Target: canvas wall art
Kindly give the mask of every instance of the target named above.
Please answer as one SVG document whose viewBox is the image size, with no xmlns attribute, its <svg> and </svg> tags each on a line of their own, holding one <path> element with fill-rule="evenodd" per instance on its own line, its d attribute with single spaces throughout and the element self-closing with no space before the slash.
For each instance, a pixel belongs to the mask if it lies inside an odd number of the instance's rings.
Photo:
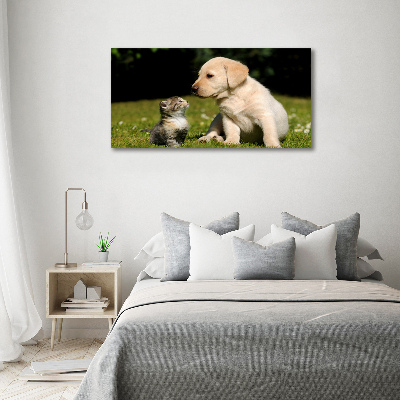
<svg viewBox="0 0 400 400">
<path fill-rule="evenodd" d="M 111 48 L 111 148 L 149 148 L 174 149 L 197 148 L 311 148 L 311 48 L 305 48 L 145 48 Z"/>
</svg>

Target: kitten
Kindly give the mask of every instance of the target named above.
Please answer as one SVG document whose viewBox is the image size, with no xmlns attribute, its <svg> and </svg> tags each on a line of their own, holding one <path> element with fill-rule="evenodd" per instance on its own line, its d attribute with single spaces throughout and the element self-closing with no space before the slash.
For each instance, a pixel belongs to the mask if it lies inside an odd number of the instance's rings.
<svg viewBox="0 0 400 400">
<path fill-rule="evenodd" d="M 187 120 L 184 114 L 190 103 L 177 96 L 175 96 L 160 102 L 160 108 L 161 120 L 150 130 L 144 130 L 150 133 L 150 138 L 149 140 L 151 144 L 160 145 L 166 145 L 170 147 L 177 147 L 184 143 L 189 127 Z"/>
</svg>

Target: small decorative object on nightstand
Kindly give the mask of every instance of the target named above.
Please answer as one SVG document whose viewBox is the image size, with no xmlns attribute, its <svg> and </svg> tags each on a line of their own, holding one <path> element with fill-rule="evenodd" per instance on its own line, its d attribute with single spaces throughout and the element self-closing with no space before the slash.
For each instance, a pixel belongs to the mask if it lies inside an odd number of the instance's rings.
<svg viewBox="0 0 400 400">
<path fill-rule="evenodd" d="M 101 287 L 99 286 L 90 286 L 92 287 L 87 287 L 87 297 L 85 297 L 89 300 L 96 300 L 101 299 Z"/>
<path fill-rule="evenodd" d="M 76 267 L 78 265 L 75 263 L 68 263 L 67 240 L 67 199 L 68 191 L 73 190 L 80 190 L 84 192 L 84 201 L 82 204 L 82 212 L 77 216 L 75 221 L 78 228 L 82 230 L 87 230 L 91 228 L 94 222 L 92 217 L 88 211 L 88 204 L 86 201 L 86 191 L 82 188 L 68 188 L 65 192 L 65 244 L 64 263 L 55 263 L 55 267 L 66 268 Z"/>
<path fill-rule="evenodd" d="M 81 268 L 80 264 L 77 268 L 66 268 L 62 269 L 54 267 L 47 269 L 46 274 L 46 317 L 52 319 L 51 350 L 54 346 L 55 333 L 57 326 L 57 320 L 59 320 L 58 333 L 58 340 L 61 340 L 62 323 L 64 318 L 107 318 L 110 330 L 122 304 L 121 289 L 121 266 Z M 67 312 L 61 305 L 66 299 L 75 297 L 74 290 L 75 285 L 80 280 L 88 287 L 101 287 L 101 294 L 102 298 L 107 298 L 106 309 L 101 312 L 96 312 L 96 310 L 86 311 Z"/>
<path fill-rule="evenodd" d="M 83 282 L 81 279 L 75 284 L 74 289 L 74 296 L 72 296 L 76 299 L 86 299 L 87 297 L 87 287 Z"/>
</svg>

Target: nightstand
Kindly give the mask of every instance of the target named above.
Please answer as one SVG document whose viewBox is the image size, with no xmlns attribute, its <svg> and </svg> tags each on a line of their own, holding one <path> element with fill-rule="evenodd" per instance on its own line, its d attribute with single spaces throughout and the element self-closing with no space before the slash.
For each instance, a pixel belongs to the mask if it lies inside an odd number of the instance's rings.
<svg viewBox="0 0 400 400">
<path fill-rule="evenodd" d="M 58 341 L 61 340 L 62 323 L 64 318 L 107 318 L 110 330 L 122 304 L 121 287 L 121 269 L 119 266 L 115 267 L 83 267 L 79 266 L 72 268 L 61 268 L 53 267 L 46 270 L 46 318 L 52 318 L 51 348 L 53 351 L 56 328 L 58 320 Z M 80 278 L 87 286 L 101 286 L 102 290 L 102 297 L 107 297 L 110 302 L 106 310 L 102 313 L 77 313 L 69 314 L 61 307 L 61 303 L 74 295 L 74 287 Z"/>
</svg>

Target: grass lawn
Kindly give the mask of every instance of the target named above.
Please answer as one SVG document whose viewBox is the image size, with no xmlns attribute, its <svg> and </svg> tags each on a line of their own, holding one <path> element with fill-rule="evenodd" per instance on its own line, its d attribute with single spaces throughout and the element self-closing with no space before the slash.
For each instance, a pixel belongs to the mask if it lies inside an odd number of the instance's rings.
<svg viewBox="0 0 400 400">
<path fill-rule="evenodd" d="M 149 140 L 149 134 L 139 131 L 145 128 L 152 128 L 159 120 L 159 102 L 165 99 L 157 99 L 153 100 L 142 100 L 133 102 L 111 103 L 111 148 L 166 148 L 163 146 L 150 145 Z M 214 141 L 207 143 L 199 143 L 198 139 L 208 130 L 210 124 L 219 110 L 214 99 L 203 99 L 193 96 L 182 97 L 190 102 L 190 106 L 186 113 L 190 128 L 184 143 L 180 148 L 266 148 L 262 145 L 245 143 L 237 145 L 227 145 Z M 289 121 L 289 133 L 281 146 L 285 148 L 311 148 L 311 99 L 298 98 L 278 95 L 273 96 L 282 104 L 288 113 Z"/>
</svg>

